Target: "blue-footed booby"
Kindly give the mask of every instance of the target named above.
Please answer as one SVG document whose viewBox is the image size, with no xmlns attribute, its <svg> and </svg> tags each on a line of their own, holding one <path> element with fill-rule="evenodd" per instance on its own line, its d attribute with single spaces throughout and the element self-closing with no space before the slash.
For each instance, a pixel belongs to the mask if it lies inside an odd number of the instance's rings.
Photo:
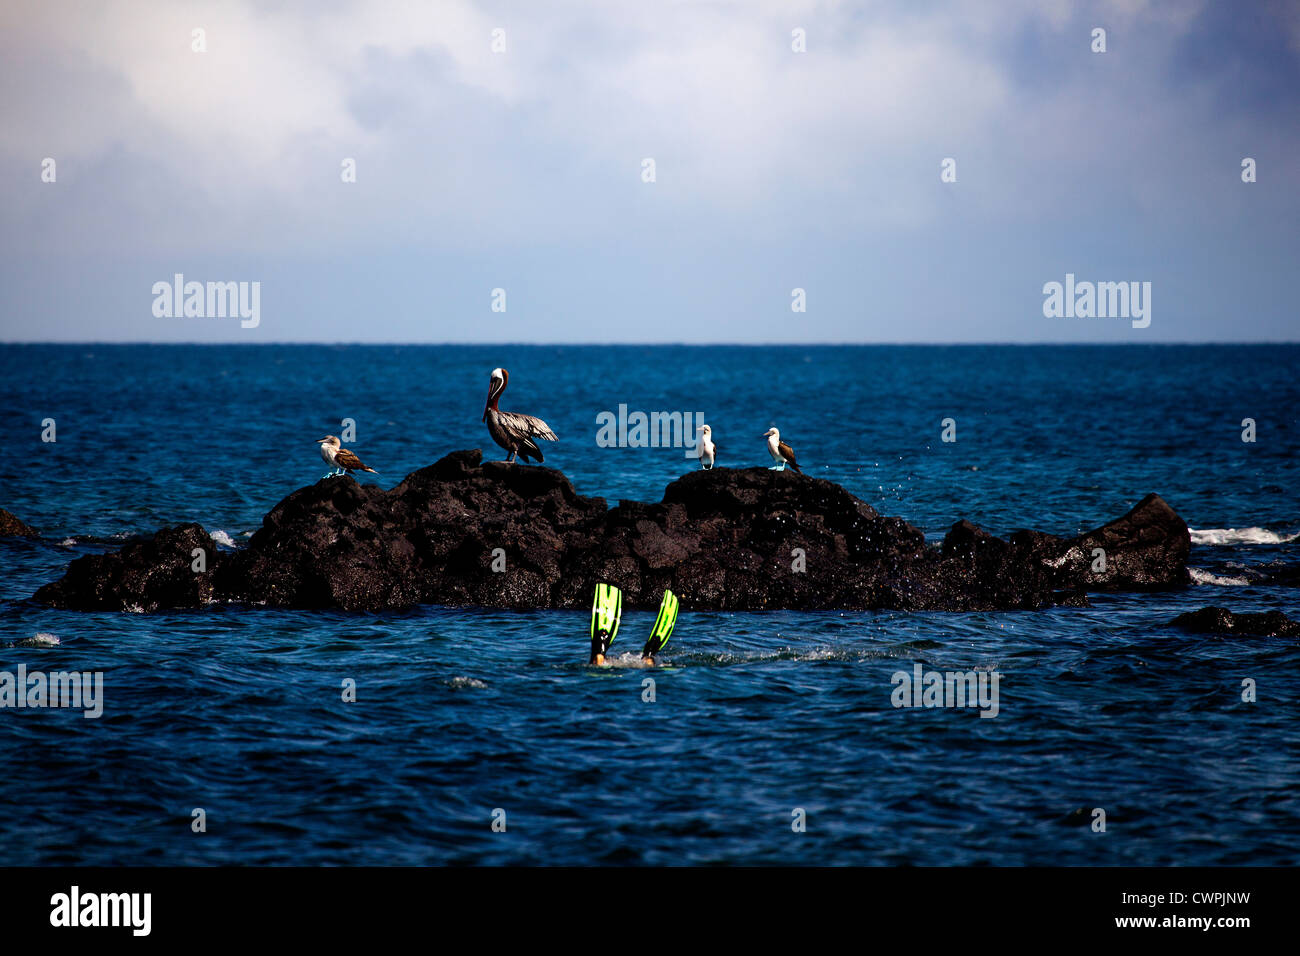
<svg viewBox="0 0 1300 956">
<path fill-rule="evenodd" d="M 714 468 L 717 446 L 711 441 L 711 427 L 707 424 L 703 424 L 697 429 L 700 434 L 699 445 L 699 457 L 704 471 Z"/>
<path fill-rule="evenodd" d="M 801 468 L 797 463 L 792 448 L 786 443 L 780 440 L 780 434 L 778 428 L 772 427 L 763 435 L 767 440 L 767 445 L 770 455 L 776 463 L 772 466 L 770 470 L 784 470 L 787 464 L 794 468 L 796 472 L 801 472 Z"/>
<path fill-rule="evenodd" d="M 349 474 L 354 470 L 358 470 L 378 474 L 374 469 L 367 466 L 350 450 L 341 448 L 339 437 L 330 435 L 317 441 L 321 446 L 321 456 L 333 469 L 323 477 L 328 477 Z"/>
<path fill-rule="evenodd" d="M 536 417 L 520 413 L 498 410 L 497 403 L 508 382 L 508 371 L 503 368 L 496 368 L 491 372 L 489 389 L 483 417 L 494 441 L 509 453 L 506 461 L 510 462 L 521 456 L 526 462 L 532 457 L 539 463 L 544 461 L 543 455 L 534 439 L 539 438 L 551 441 L 557 440 L 557 436 L 544 421 Z"/>
</svg>

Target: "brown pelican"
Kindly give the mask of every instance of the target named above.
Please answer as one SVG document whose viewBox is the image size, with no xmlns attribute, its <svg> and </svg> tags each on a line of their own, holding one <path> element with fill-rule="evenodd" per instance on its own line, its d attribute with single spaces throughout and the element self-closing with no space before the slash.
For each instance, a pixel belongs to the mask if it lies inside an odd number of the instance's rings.
<svg viewBox="0 0 1300 956">
<path fill-rule="evenodd" d="M 786 443 L 780 440 L 780 434 L 777 428 L 772 427 L 763 435 L 767 440 L 767 445 L 770 455 L 776 463 L 772 466 L 770 470 L 784 470 L 787 463 L 797 471 L 801 473 L 801 467 L 797 464 L 792 448 Z"/>
<path fill-rule="evenodd" d="M 534 439 L 539 438 L 554 441 L 557 437 L 547 424 L 539 418 L 521 413 L 498 410 L 497 403 L 508 382 L 508 371 L 503 368 L 496 368 L 491 372 L 489 389 L 483 419 L 487 423 L 490 435 L 498 445 L 509 452 L 506 462 L 510 462 L 521 456 L 526 461 L 534 457 L 538 463 L 544 461 L 543 455 Z"/>
<path fill-rule="evenodd" d="M 715 463 L 716 446 L 711 440 L 711 427 L 705 424 L 700 426 L 698 430 L 701 435 L 699 442 L 699 456 L 704 470 L 712 469 Z"/>
<path fill-rule="evenodd" d="M 321 456 L 333 469 L 323 477 L 328 477 L 346 474 L 350 474 L 353 470 L 358 470 L 378 474 L 375 470 L 365 465 L 352 451 L 340 447 L 340 441 L 338 437 L 331 435 L 317 441 L 321 446 Z"/>
</svg>

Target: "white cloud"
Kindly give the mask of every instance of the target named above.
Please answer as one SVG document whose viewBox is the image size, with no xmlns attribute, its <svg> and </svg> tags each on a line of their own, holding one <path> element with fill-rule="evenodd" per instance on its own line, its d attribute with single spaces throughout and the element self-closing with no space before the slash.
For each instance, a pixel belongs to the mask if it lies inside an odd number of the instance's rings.
<svg viewBox="0 0 1300 956">
<path fill-rule="evenodd" d="M 785 228 L 782 217 L 806 205 L 825 227 L 882 230 L 925 226 L 946 212 L 952 196 L 935 188 L 940 158 L 957 156 L 962 200 L 989 217 L 1030 218 L 1104 174 L 1122 190 L 1149 197 L 1188 188 L 1203 172 L 1170 154 L 1212 118 L 1204 90 L 1166 92 L 1159 77 L 1169 46 L 1192 21 L 1196 6 L 1111 1 L 1097 13 L 1110 29 L 1128 31 L 1103 62 L 1086 54 L 1089 19 L 1064 2 L 965 4 L 921 11 L 830 2 L 509 5 L 489 13 L 469 2 L 432 3 L 224 4 L 119 2 L 68 9 L 49 4 L 5 5 L 4 20 L 4 162 L 21 173 L 2 187 L 25 243 L 175 249 L 335 248 L 389 242 L 498 245 L 597 236 L 630 228 L 667 229 L 706 214 L 755 236 Z M 57 156 L 81 211 L 53 219 L 31 187 L 41 155 Z M 1027 82 L 1013 46 L 1025 31 L 1061 38 L 1069 57 Z M 656 157 L 660 182 L 646 188 L 637 180 L 642 156 Z M 360 183 L 340 185 L 339 162 L 357 157 Z M 496 56 L 489 47 L 493 27 L 505 28 L 509 52 Z M 807 29 L 809 53 L 790 51 L 790 29 Z M 190 51 L 190 30 L 207 31 L 207 53 Z"/>
</svg>

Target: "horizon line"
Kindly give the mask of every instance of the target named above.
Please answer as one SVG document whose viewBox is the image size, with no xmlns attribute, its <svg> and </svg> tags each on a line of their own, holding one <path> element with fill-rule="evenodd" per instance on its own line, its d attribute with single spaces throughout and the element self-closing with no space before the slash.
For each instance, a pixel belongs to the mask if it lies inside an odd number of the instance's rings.
<svg viewBox="0 0 1300 956">
<path fill-rule="evenodd" d="M 546 342 L 524 341 L 493 342 L 489 341 L 392 341 L 292 340 L 251 342 L 221 341 L 87 340 L 0 340 L 0 346 L 123 346 L 194 347 L 345 346 L 472 347 L 673 347 L 694 348 L 723 347 L 757 348 L 892 347 L 1051 347 L 1247 346 L 1300 344 L 1298 339 L 1218 340 L 1180 340 L 1144 342 L 1114 341 L 1083 342 L 1050 340 L 1027 342 L 989 340 L 948 342 L 928 341 L 822 341 L 800 342 L 777 341 L 755 342 L 716 341 L 702 342 L 640 341 L 568 341 Z"/>
</svg>

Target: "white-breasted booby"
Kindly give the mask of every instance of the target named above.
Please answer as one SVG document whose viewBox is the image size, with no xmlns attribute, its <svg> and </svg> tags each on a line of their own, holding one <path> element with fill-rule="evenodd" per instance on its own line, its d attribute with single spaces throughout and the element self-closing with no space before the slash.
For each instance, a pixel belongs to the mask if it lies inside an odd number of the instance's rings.
<svg viewBox="0 0 1300 956">
<path fill-rule="evenodd" d="M 716 459 L 716 446 L 711 439 L 711 427 L 707 424 L 703 424 L 697 429 L 700 434 L 699 445 L 699 457 L 704 470 L 713 469 Z"/>
<path fill-rule="evenodd" d="M 776 463 L 770 469 L 775 470 L 784 470 L 787 464 L 793 467 L 795 471 L 801 473 L 801 467 L 797 464 L 792 448 L 786 443 L 780 440 L 780 434 L 778 428 L 772 427 L 763 435 L 767 440 L 767 445 L 770 455 Z"/>
<path fill-rule="evenodd" d="M 534 439 L 539 438 L 551 441 L 557 440 L 557 436 L 544 421 L 536 417 L 520 413 L 498 410 L 497 403 L 508 382 L 508 371 L 503 368 L 496 368 L 491 372 L 489 389 L 483 419 L 487 423 L 490 435 L 497 444 L 508 452 L 507 463 L 521 457 L 526 461 L 534 457 L 538 463 L 545 461 L 543 455 Z"/>
<path fill-rule="evenodd" d="M 378 474 L 374 469 L 367 466 L 351 451 L 341 447 L 339 437 L 330 435 L 317 441 L 321 446 L 321 456 L 334 469 L 323 477 L 349 474 L 354 470 L 358 470 Z"/>
</svg>

